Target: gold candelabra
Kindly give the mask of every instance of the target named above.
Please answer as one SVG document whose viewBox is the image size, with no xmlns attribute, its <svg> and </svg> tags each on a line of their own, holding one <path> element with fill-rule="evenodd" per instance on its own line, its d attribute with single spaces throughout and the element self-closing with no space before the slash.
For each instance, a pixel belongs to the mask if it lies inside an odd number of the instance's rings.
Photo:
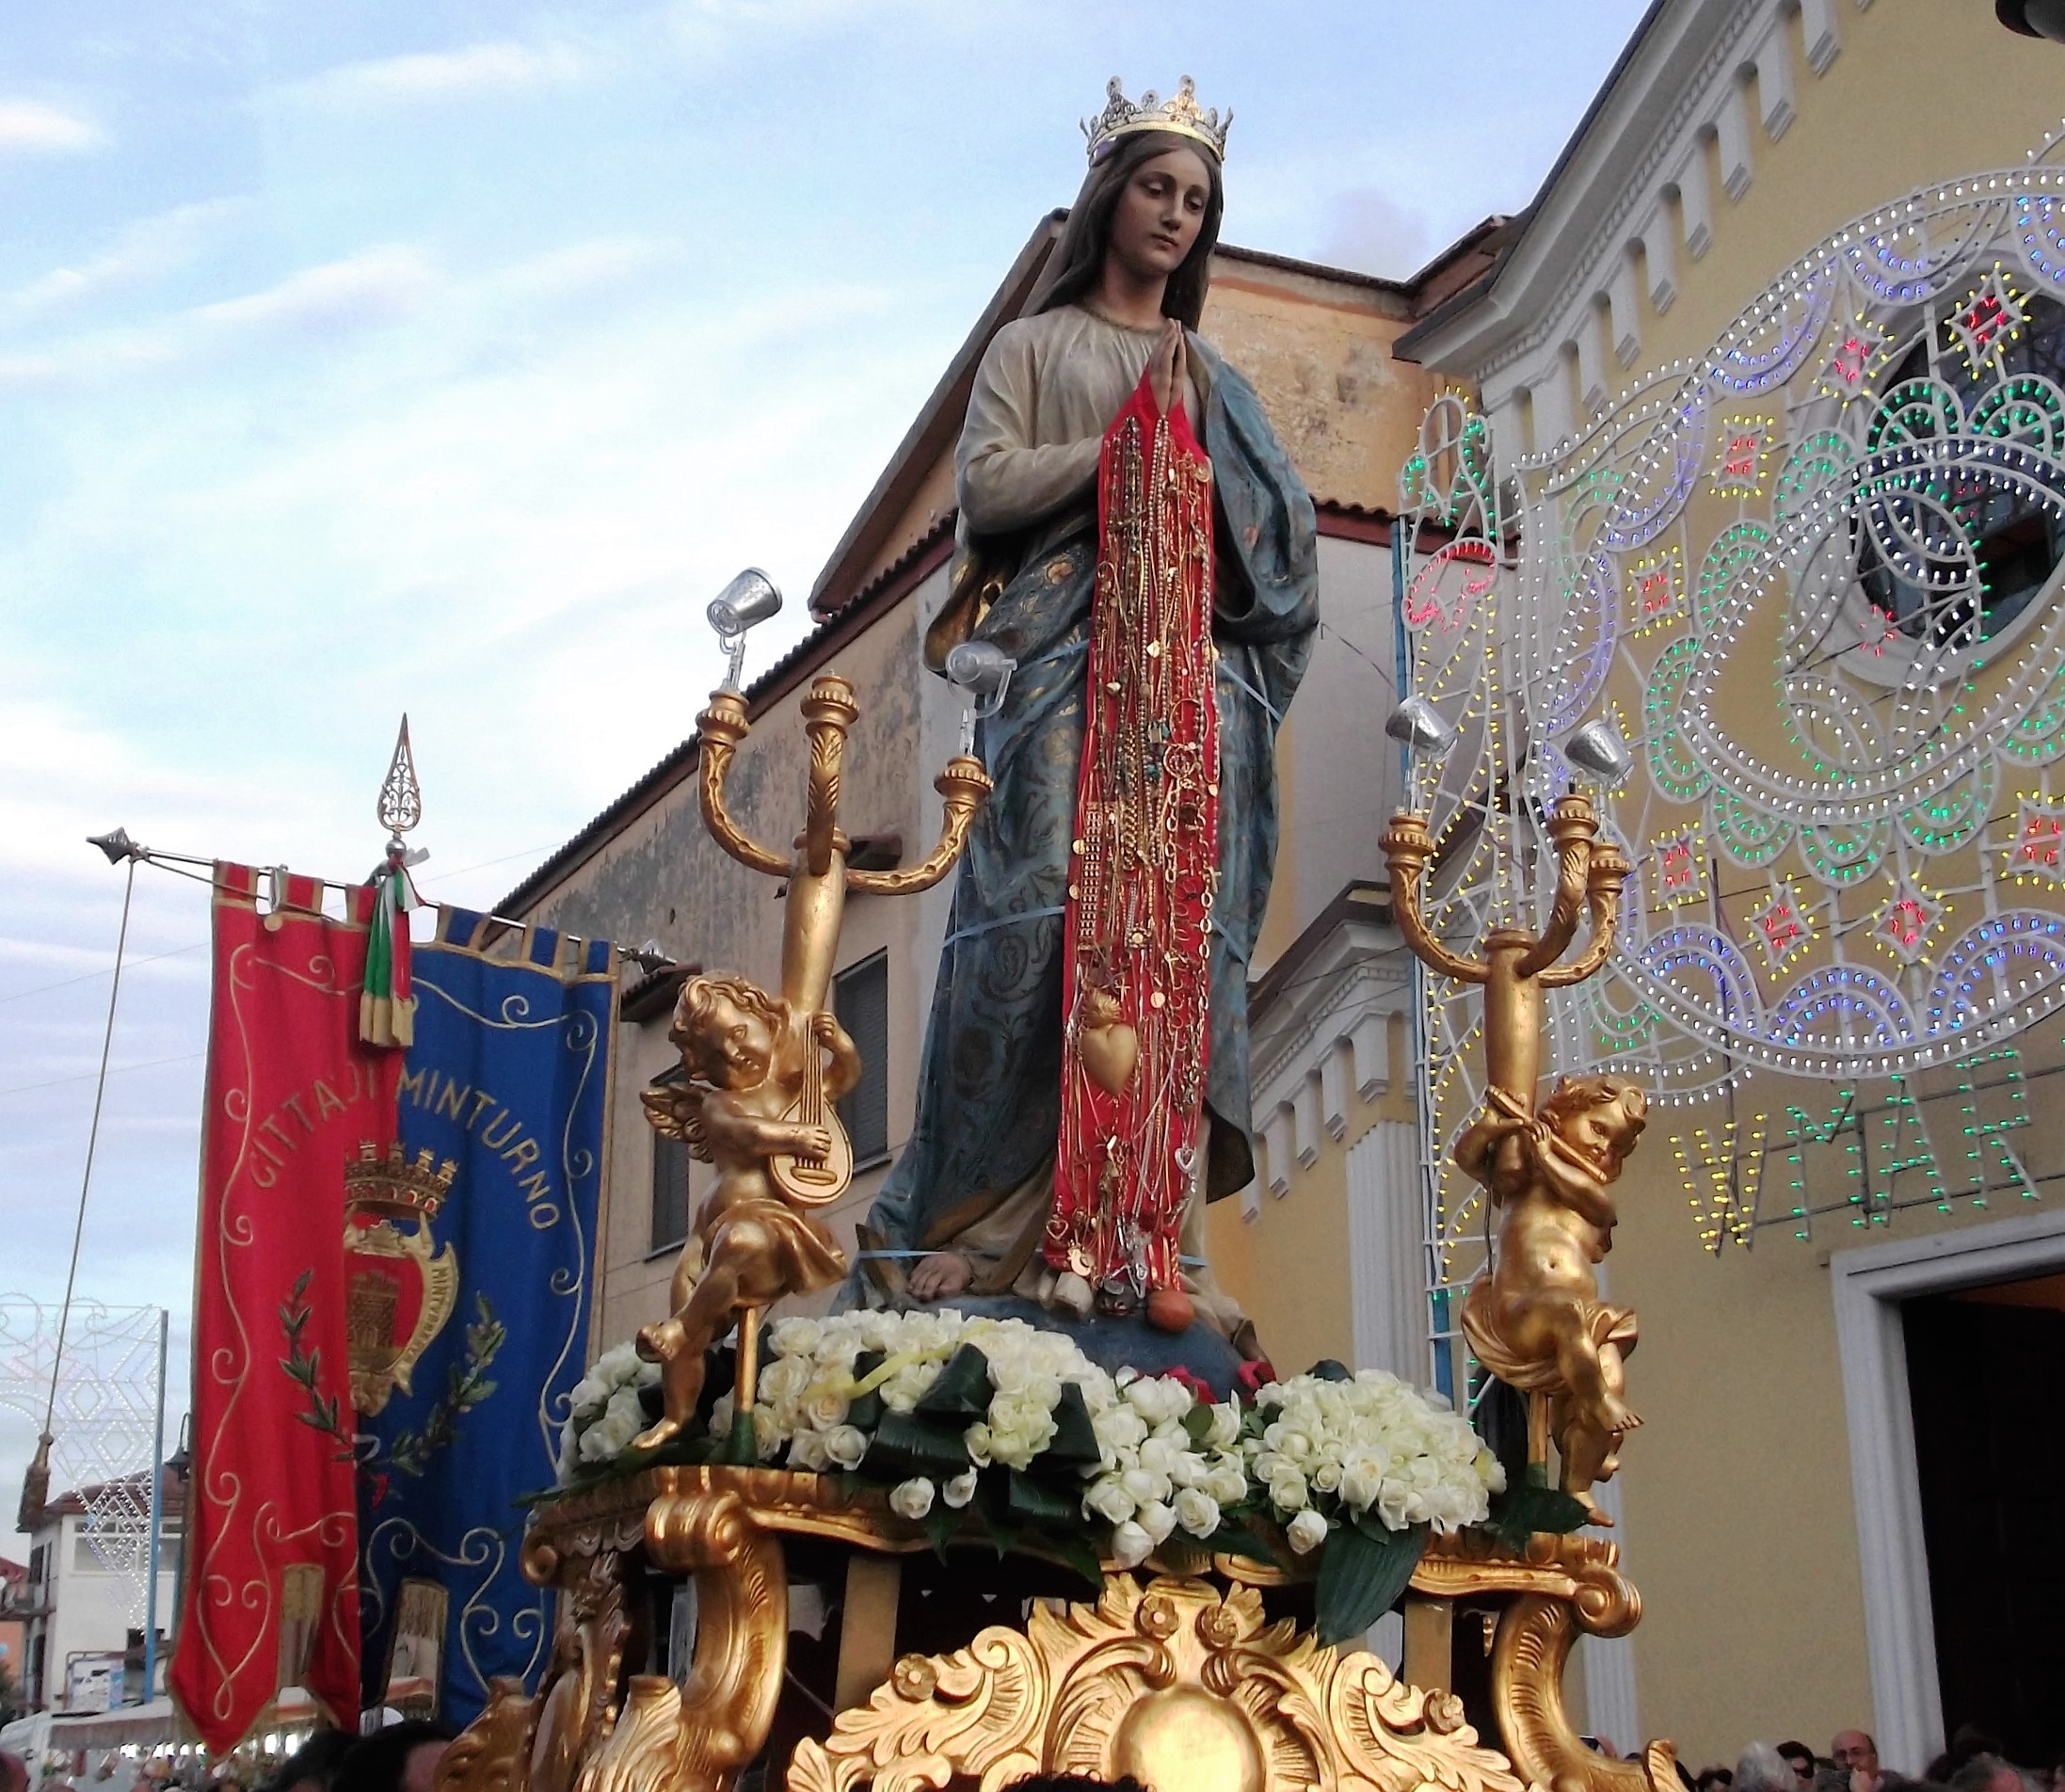
<svg viewBox="0 0 2065 1792">
<path fill-rule="evenodd" d="M 1548 919 L 1539 934 L 1501 926 L 1485 936 L 1481 956 L 1465 956 L 1435 937 L 1428 922 L 1423 879 L 1436 850 L 1426 816 L 1401 811 L 1383 838 L 1398 925 L 1417 956 L 1444 976 L 1482 988 L 1486 1092 L 1482 1112 L 1456 1140 L 1451 1160 L 1482 1187 L 1501 1216 L 1494 1262 L 1472 1282 L 1463 1311 L 1465 1336 L 1481 1363 L 1529 1396 L 1529 1465 L 1545 1474 L 1550 1435 L 1561 1458 L 1561 1483 L 1598 1523 L 1609 1523 L 1590 1490 L 1615 1471 L 1620 1438 L 1641 1421 L 1625 1404 L 1623 1360 L 1637 1339 L 1634 1314 L 1601 1301 L 1593 1267 L 1609 1249 L 1617 1215 L 1609 1192 L 1643 1125 L 1647 1100 L 1639 1088 L 1611 1075 L 1564 1079 L 1537 1110 L 1545 990 L 1576 985 L 1599 972 L 1611 953 L 1628 862 L 1613 840 L 1602 839 L 1591 799 L 1574 791 L 1558 801 L 1547 825 L 1557 860 L 1556 888 Z M 1582 952 L 1561 963 L 1587 911 L 1592 937 Z"/>
</svg>

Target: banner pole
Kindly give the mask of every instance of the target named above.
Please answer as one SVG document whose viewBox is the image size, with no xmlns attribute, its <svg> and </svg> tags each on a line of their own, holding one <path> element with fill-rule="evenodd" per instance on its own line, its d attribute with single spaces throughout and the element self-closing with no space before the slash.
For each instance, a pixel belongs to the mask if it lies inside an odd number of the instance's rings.
<svg viewBox="0 0 2065 1792">
<path fill-rule="evenodd" d="M 159 1308 L 158 1375 L 151 1480 L 145 1633 L 143 1642 L 143 1670 L 140 1704 L 149 1704 L 155 1695 L 157 1657 L 158 1608 L 163 1497 L 165 1408 L 168 1351 L 168 1309 Z"/>
</svg>

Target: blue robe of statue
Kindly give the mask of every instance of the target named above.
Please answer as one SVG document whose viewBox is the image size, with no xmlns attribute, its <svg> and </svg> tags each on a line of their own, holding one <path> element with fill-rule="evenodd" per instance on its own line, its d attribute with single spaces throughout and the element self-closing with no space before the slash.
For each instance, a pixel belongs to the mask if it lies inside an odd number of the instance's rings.
<svg viewBox="0 0 2065 1792">
<path fill-rule="evenodd" d="M 987 573 L 991 600 L 970 631 L 1016 663 L 1003 710 L 983 725 L 979 746 L 996 790 L 975 821 L 958 877 L 925 1039 L 913 1131 L 872 1210 L 863 1244 L 900 1253 L 943 1247 L 1050 1166 L 1059 1127 L 1065 915 L 1097 540 L 1095 485 L 1011 539 L 964 539 Z M 1220 754 L 1219 881 L 1212 923 L 1207 1198 L 1237 1192 L 1252 1178 L 1247 1002 L 1250 956 L 1265 912 L 1278 837 L 1274 738 L 1307 662 L 1318 617 L 1316 527 L 1312 503 L 1248 382 L 1194 334 L 1188 339 L 1199 437 L 1212 462 L 1217 515 L 1214 581 Z M 863 1263 L 849 1285 L 848 1299 L 866 1299 Z M 1046 325 L 1054 312 L 1006 328 Z M 1017 406 L 1031 421 L 1037 396 Z"/>
</svg>

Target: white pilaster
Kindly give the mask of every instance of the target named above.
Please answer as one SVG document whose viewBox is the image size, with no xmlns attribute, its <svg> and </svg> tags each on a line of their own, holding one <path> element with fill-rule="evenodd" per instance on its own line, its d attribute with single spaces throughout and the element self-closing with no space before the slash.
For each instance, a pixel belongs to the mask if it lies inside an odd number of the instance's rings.
<svg viewBox="0 0 2065 1792">
<path fill-rule="evenodd" d="M 1731 80 L 1714 120 L 1723 189 L 1731 200 L 1739 200 L 1752 181 L 1753 169 L 1749 114 L 1742 82 L 1739 78 Z"/>
<path fill-rule="evenodd" d="M 1428 1326 L 1417 1126 L 1406 1122 L 1382 1121 L 1362 1135 L 1349 1150 L 1347 1163 L 1352 1303 L 1352 1332 L 1355 1366 L 1385 1368 L 1417 1385 L 1428 1379 Z"/>
<path fill-rule="evenodd" d="M 1647 287 L 1651 302 L 1659 313 L 1667 311 L 1674 299 L 1676 291 L 1676 248 L 1668 207 L 1659 197 L 1646 217 L 1639 232 L 1642 252 Z"/>
<path fill-rule="evenodd" d="M 1632 362 L 1641 350 L 1639 306 L 1632 253 L 1625 249 L 1617 259 L 1609 276 L 1606 291 L 1609 335 L 1613 354 L 1621 365 L 1625 366 Z"/>
<path fill-rule="evenodd" d="M 1754 56 L 1760 118 L 1768 136 L 1774 141 L 1783 135 L 1796 117 L 1789 20 L 1783 9 L 1774 15 Z"/>
<path fill-rule="evenodd" d="M 1321 1059 L 1319 1080 L 1321 1121 L 1328 1135 L 1337 1142 L 1345 1136 L 1347 1126 L 1346 1075 L 1344 1052 L 1341 1042 L 1336 1041 L 1325 1048 Z"/>
<path fill-rule="evenodd" d="M 1817 74 L 1824 73 L 1841 49 L 1838 18 L 1834 0 L 1801 0 L 1801 12 L 1805 57 L 1811 69 Z"/>
<path fill-rule="evenodd" d="M 1695 261 L 1703 256 L 1710 245 L 1712 222 L 1711 189 L 1707 171 L 1705 140 L 1697 135 L 1673 181 L 1679 196 L 1683 235 L 1689 252 Z"/>
</svg>

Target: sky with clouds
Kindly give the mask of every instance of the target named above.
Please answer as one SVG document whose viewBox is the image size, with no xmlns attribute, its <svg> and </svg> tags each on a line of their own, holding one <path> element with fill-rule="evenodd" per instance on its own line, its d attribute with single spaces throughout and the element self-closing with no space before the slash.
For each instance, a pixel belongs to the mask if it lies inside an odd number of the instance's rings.
<svg viewBox="0 0 2065 1792">
<path fill-rule="evenodd" d="M 425 792 L 426 895 L 486 906 L 686 733 L 715 672 L 700 606 L 740 565 L 760 563 L 793 598 L 755 657 L 787 645 L 818 568 L 1031 229 L 1081 178 L 1080 120 L 1116 71 L 1136 89 L 1193 72 L 1205 103 L 1235 107 L 1225 236 L 1243 246 L 1403 276 L 1481 217 L 1526 203 L 1640 15 L 1639 0 L 616 0 L 533 8 L 515 0 L 12 0 L 0 41 L 0 1125 L 1 1291 L 55 1304 L 63 1293 L 123 886 L 83 839 L 119 824 L 150 845 L 347 877 L 378 856 L 373 801 L 405 709 Z M 138 875 L 79 1281 L 81 1297 L 173 1310 L 176 1411 L 190 1285 L 207 975 L 205 888 L 152 869 Z M 0 1506 L 11 1499 L 34 1425 L 0 1415 Z"/>
</svg>

